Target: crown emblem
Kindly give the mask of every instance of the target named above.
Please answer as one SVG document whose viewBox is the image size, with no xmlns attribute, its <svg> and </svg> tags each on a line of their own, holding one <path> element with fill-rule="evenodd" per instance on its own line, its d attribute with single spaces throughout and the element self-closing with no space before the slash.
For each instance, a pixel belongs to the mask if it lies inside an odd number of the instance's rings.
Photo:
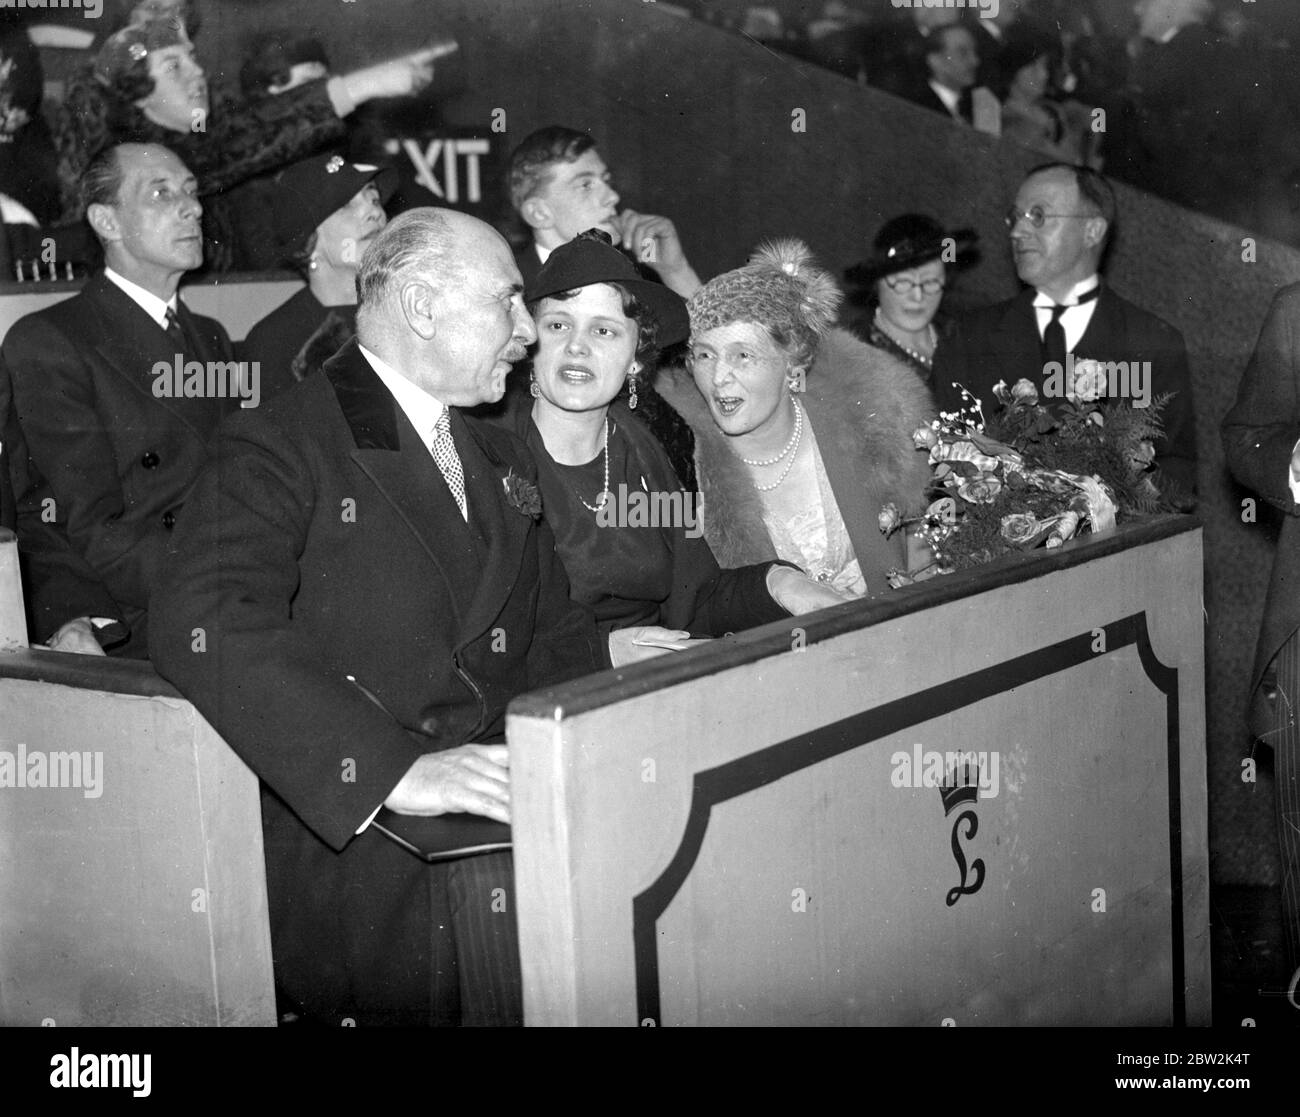
<svg viewBox="0 0 1300 1117">
<path fill-rule="evenodd" d="M 962 804 L 978 802 L 980 790 L 979 785 L 980 770 L 978 763 L 972 759 L 952 765 L 939 789 L 944 809 L 945 817 Z"/>
<path fill-rule="evenodd" d="M 344 165 L 344 159 L 338 155 L 334 155 L 328 162 L 326 166 L 326 172 L 331 174 L 336 173 L 342 169 Z"/>
</svg>

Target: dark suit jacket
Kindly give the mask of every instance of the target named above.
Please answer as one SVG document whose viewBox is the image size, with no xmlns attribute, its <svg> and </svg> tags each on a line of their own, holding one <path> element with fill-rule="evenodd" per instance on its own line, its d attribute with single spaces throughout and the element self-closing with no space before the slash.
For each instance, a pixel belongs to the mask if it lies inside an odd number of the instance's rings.
<svg viewBox="0 0 1300 1117">
<path fill-rule="evenodd" d="M 95 629 L 101 642 L 107 646 L 121 642 L 128 635 L 117 606 L 99 578 L 72 546 L 59 526 L 42 517 L 39 503 L 18 506 L 13 482 L 14 466 L 25 471 L 28 460 L 25 441 L 12 409 L 12 390 L 4 366 L 0 363 L 0 526 L 17 532 L 29 641 L 42 644 L 66 622 L 83 616 L 114 622 Z"/>
<path fill-rule="evenodd" d="M 1000 73 L 1000 59 L 1005 49 L 1005 40 L 997 38 L 989 29 L 989 21 L 976 19 L 969 24 L 973 33 L 980 59 L 980 63 L 976 79 L 976 85 L 996 88 Z"/>
<path fill-rule="evenodd" d="M 525 288 L 531 285 L 542 265 L 534 243 L 530 242 L 514 252 L 516 265 L 519 269 Z"/>
<path fill-rule="evenodd" d="M 1300 283 L 1283 289 L 1276 295 L 1241 383 L 1235 405 L 1226 416 L 1221 430 L 1229 470 L 1238 481 L 1286 514 L 1277 547 L 1252 676 L 1252 690 L 1283 644 L 1300 626 L 1300 505 L 1293 500 L 1288 483 L 1292 451 L 1300 437 Z"/>
<path fill-rule="evenodd" d="M 1157 466 L 1181 489 L 1192 495 L 1196 485 L 1196 448 L 1193 400 L 1185 343 L 1180 332 L 1160 318 L 1134 305 L 1104 284 L 1091 320 L 1074 353 L 1079 360 L 1151 362 L 1150 392 L 1153 400 L 1162 393 L 1175 393 L 1163 411 L 1165 436 L 1157 445 Z M 1036 292 L 1028 288 L 1014 298 L 958 316 L 951 335 L 937 348 L 933 377 L 936 400 L 941 411 L 955 411 L 963 405 L 955 382 L 964 386 L 988 408 L 997 405 L 991 389 L 999 380 L 1009 384 L 1026 377 L 1042 391 L 1044 383 L 1042 350 L 1033 303 Z"/>
<path fill-rule="evenodd" d="M 899 94 L 914 103 L 939 113 L 951 120 L 957 121 L 942 100 L 925 79 L 917 79 L 904 84 L 899 90 Z M 967 90 L 960 95 L 958 106 L 961 121 L 970 124 L 973 116 L 971 91 Z"/>
<path fill-rule="evenodd" d="M 151 654 L 157 669 L 191 700 L 264 782 L 263 818 L 277 981 L 309 1013 L 393 1023 L 437 1023 L 428 866 L 373 830 L 353 835 L 422 753 L 502 738 L 510 698 L 602 667 L 591 612 L 572 603 L 549 528 L 506 501 L 504 478 L 534 479 L 534 464 L 515 435 L 452 412 L 452 429 L 464 467 L 470 522 L 467 526 L 426 447 L 353 341 L 316 374 L 260 409 L 235 415 L 226 424 L 176 535 L 168 573 L 151 604 Z M 348 677 L 375 694 L 374 703 Z"/>
<path fill-rule="evenodd" d="M 148 598 L 160 572 L 167 539 L 205 456 L 206 445 L 224 413 L 238 403 L 229 399 L 155 397 L 154 363 L 175 364 L 175 345 L 141 308 L 101 273 L 91 279 L 77 296 L 19 320 L 0 346 L 0 377 L 12 383 L 14 409 L 26 444 L 23 459 L 10 462 L 19 506 L 49 516 L 107 590 L 132 634 L 114 653 L 146 657 L 144 617 Z M 189 313 L 182 302 L 179 317 L 192 343 L 184 358 L 204 362 L 233 360 L 232 346 L 219 322 Z"/>
</svg>

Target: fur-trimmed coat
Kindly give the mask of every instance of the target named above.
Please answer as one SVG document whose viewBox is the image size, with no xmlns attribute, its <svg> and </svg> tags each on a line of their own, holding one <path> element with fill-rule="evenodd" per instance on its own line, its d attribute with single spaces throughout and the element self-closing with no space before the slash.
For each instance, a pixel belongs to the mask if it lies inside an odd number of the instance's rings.
<svg viewBox="0 0 1300 1117">
<path fill-rule="evenodd" d="M 806 379 L 806 392 L 800 397 L 871 596 L 886 590 L 885 572 L 906 566 L 902 531 L 887 540 L 878 529 L 878 516 L 883 504 L 893 501 L 906 514 L 916 514 L 924 505 L 924 493 L 930 474 L 927 455 L 915 449 L 911 435 L 917 427 L 928 424 L 936 413 L 931 394 L 911 370 L 887 354 L 866 345 L 841 328 L 825 337 Z M 707 404 L 684 366 L 662 368 L 655 384 L 661 395 L 687 420 L 694 432 L 704 534 L 720 565 L 727 569 L 778 557 L 763 521 L 761 499 L 747 471 L 712 418 Z"/>
</svg>

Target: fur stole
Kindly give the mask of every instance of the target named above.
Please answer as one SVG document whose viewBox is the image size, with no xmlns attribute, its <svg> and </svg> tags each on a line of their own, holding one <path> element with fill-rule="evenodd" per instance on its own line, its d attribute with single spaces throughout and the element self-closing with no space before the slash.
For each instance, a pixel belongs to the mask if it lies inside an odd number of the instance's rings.
<svg viewBox="0 0 1300 1117">
<path fill-rule="evenodd" d="M 823 339 L 801 397 L 841 511 L 869 584 L 878 587 L 885 568 L 904 562 L 897 536 L 887 544 L 878 530 L 877 517 L 882 505 L 893 500 L 907 515 L 924 508 L 924 493 L 930 474 L 926 455 L 915 449 L 911 435 L 918 426 L 928 424 L 937 413 L 929 390 L 912 370 L 886 353 L 866 345 L 842 329 L 834 329 Z M 720 565 L 726 569 L 777 557 L 762 518 L 762 503 L 745 467 L 729 447 L 730 440 L 719 431 L 689 372 L 681 364 L 660 369 L 656 389 L 686 420 L 694 431 L 704 533 Z"/>
</svg>

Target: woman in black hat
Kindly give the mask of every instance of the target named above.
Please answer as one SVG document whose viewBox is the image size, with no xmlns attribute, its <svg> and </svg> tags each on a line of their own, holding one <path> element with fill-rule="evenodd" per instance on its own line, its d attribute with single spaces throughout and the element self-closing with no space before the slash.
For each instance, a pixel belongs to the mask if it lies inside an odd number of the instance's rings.
<svg viewBox="0 0 1300 1117">
<path fill-rule="evenodd" d="M 975 234 L 970 228 L 948 232 L 927 215 L 907 213 L 888 221 L 874 238 L 872 257 L 845 271 L 846 280 L 858 287 L 849 300 L 860 308 L 857 320 L 846 323 L 861 339 L 908 364 L 928 386 L 931 382 L 934 354 L 943 333 L 943 321 L 935 322 L 950 274 L 950 265 L 960 269 L 972 259 Z"/>
<path fill-rule="evenodd" d="M 659 347 L 684 340 L 690 330 L 683 300 L 664 285 L 641 278 L 634 264 L 599 231 L 591 230 L 555 250 L 524 293 L 538 330 L 528 395 L 514 394 L 502 419 L 526 441 L 537 461 L 543 511 L 570 579 L 572 597 L 594 609 L 600 628 L 636 657 L 684 647 L 688 637 L 713 637 L 848 600 L 811 580 L 791 564 L 772 561 L 721 571 L 701 533 L 694 496 L 684 492 L 664 449 L 635 416 L 638 381 L 653 371 Z"/>
<path fill-rule="evenodd" d="M 391 192 L 396 177 L 390 169 L 347 163 L 340 155 L 322 155 L 298 162 L 280 173 L 271 185 L 271 222 L 283 258 L 300 272 L 307 285 L 252 328 L 242 346 L 243 360 L 259 362 L 263 399 L 314 372 L 355 333 L 356 299 L 355 279 L 362 253 L 387 222 L 383 204 Z"/>
</svg>

